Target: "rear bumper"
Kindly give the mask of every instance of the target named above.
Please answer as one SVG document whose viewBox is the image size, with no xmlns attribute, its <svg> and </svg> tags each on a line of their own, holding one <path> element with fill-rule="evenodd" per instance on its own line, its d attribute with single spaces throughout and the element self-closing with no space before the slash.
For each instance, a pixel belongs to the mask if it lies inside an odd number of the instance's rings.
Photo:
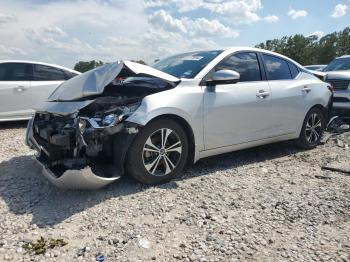
<svg viewBox="0 0 350 262">
<path fill-rule="evenodd" d="M 334 96 L 334 101 L 333 105 L 334 109 L 345 109 L 350 110 L 350 90 L 341 90 L 343 91 L 338 90 L 340 91 L 335 91 Z"/>
</svg>

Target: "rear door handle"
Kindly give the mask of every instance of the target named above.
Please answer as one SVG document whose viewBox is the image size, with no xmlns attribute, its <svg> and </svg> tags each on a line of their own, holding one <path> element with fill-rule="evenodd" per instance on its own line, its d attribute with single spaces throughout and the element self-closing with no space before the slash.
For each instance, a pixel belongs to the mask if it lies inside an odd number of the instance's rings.
<svg viewBox="0 0 350 262">
<path fill-rule="evenodd" d="M 18 86 L 13 89 L 17 92 L 22 92 L 26 90 L 27 88 L 24 86 Z"/>
<path fill-rule="evenodd" d="M 271 94 L 268 92 L 263 90 L 259 90 L 259 91 L 256 96 L 258 97 L 256 98 L 265 98 L 269 96 Z"/>
<path fill-rule="evenodd" d="M 311 87 L 305 86 L 304 86 L 302 90 L 302 91 L 306 92 L 310 92 L 312 90 Z"/>
</svg>

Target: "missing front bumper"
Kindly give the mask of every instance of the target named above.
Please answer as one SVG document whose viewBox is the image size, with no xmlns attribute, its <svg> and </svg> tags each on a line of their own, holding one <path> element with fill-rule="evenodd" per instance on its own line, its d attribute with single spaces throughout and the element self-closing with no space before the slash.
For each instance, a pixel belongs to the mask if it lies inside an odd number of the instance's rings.
<svg viewBox="0 0 350 262">
<path fill-rule="evenodd" d="M 68 170 L 63 173 L 59 178 L 45 165 L 38 160 L 37 159 L 37 163 L 38 163 L 42 169 L 42 174 L 53 184 L 58 187 L 62 189 L 81 190 L 97 190 L 108 185 L 112 183 L 120 178 L 120 176 L 116 176 L 108 178 L 99 176 L 94 173 L 89 166 L 86 167 L 79 170 Z"/>
</svg>

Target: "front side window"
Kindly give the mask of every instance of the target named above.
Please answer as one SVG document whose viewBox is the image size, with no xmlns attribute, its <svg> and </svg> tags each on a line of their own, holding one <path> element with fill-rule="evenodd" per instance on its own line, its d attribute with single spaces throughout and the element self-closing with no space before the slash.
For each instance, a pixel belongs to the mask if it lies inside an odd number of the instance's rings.
<svg viewBox="0 0 350 262">
<path fill-rule="evenodd" d="M 31 80 L 30 69 L 30 65 L 25 63 L 4 63 L 0 64 L 0 81 L 29 81 Z"/>
<path fill-rule="evenodd" d="M 36 81 L 55 81 L 66 80 L 66 77 L 63 71 L 63 70 L 49 66 L 44 65 L 34 64 L 33 67 L 33 80 Z"/>
<path fill-rule="evenodd" d="M 240 82 L 254 81 L 258 81 L 262 80 L 260 68 L 258 60 L 257 54 L 253 52 L 247 52 L 243 53 L 238 53 L 231 56 L 225 59 L 221 62 L 215 67 L 215 71 L 224 70 L 234 70 L 240 74 Z"/>
<path fill-rule="evenodd" d="M 263 57 L 266 69 L 267 75 L 268 80 L 283 80 L 292 79 L 292 76 L 287 63 L 285 60 L 272 55 L 263 54 Z"/>
</svg>

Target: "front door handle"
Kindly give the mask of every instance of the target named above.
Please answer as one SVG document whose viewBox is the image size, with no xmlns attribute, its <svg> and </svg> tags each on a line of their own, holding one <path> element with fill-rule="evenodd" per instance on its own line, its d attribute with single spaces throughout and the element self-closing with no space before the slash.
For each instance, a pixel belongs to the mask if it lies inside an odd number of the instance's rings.
<svg viewBox="0 0 350 262">
<path fill-rule="evenodd" d="M 269 96 L 271 94 L 268 92 L 263 90 L 259 90 L 259 91 L 256 96 L 258 97 L 256 98 L 265 98 Z"/>
</svg>

